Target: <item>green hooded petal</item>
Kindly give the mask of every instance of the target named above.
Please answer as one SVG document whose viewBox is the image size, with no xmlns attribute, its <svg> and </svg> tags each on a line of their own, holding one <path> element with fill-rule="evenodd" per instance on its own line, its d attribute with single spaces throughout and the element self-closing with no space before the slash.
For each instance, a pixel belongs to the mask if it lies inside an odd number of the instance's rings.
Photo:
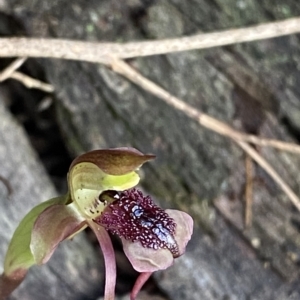
<svg viewBox="0 0 300 300">
<path fill-rule="evenodd" d="M 16 273 L 25 273 L 31 266 L 35 264 L 35 260 L 32 254 L 30 247 L 31 236 L 33 227 L 36 220 L 41 212 L 47 208 L 53 205 L 58 204 L 65 204 L 68 200 L 68 196 L 61 196 L 49 200 L 38 205 L 31 210 L 23 219 L 15 231 L 8 248 L 4 263 L 4 274 L 8 277 Z"/>
<path fill-rule="evenodd" d="M 140 177 L 135 171 L 138 168 L 145 162 L 155 157 L 152 155 L 145 155 L 133 148 L 116 148 L 114 149 L 102 149 L 89 152 L 78 157 L 72 162 L 68 176 L 69 191 L 72 199 L 76 204 L 81 212 L 89 219 L 93 219 L 101 213 L 107 204 L 107 203 L 99 201 L 99 196 L 103 191 L 110 190 L 122 191 L 133 187 L 138 184 Z"/>
</svg>

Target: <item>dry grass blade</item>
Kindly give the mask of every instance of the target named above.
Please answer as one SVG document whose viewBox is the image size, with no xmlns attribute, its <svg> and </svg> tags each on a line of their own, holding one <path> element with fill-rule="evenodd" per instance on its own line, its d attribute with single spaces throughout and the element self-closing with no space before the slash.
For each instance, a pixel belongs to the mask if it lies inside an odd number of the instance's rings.
<svg viewBox="0 0 300 300">
<path fill-rule="evenodd" d="M 231 138 L 255 161 L 267 172 L 286 194 L 297 208 L 300 212 L 300 200 L 296 194 L 292 190 L 282 179 L 267 161 L 263 158 L 248 144 L 242 139 L 248 136 L 233 129 L 226 124 L 207 115 L 192 107 L 178 98 L 177 98 L 153 82 L 143 76 L 123 61 L 116 58 L 111 58 L 111 66 L 114 71 L 122 75 L 164 101 L 173 107 L 183 112 L 188 116 L 197 121 L 201 125 L 220 134 Z"/>
</svg>

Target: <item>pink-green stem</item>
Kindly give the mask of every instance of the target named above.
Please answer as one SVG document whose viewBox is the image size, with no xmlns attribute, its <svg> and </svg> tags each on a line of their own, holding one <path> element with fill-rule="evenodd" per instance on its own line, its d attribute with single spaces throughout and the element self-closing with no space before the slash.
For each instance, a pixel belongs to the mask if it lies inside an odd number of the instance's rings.
<svg viewBox="0 0 300 300">
<path fill-rule="evenodd" d="M 115 296 L 116 274 L 116 263 L 114 249 L 111 240 L 107 231 L 102 227 L 90 220 L 89 225 L 92 229 L 96 235 L 98 240 L 104 257 L 105 267 L 105 285 L 104 300 L 114 300 Z"/>
<path fill-rule="evenodd" d="M 149 278 L 151 276 L 152 272 L 142 272 L 138 277 L 135 283 L 130 295 L 130 300 L 135 300 L 137 296 L 137 295 L 145 283 Z"/>
<path fill-rule="evenodd" d="M 0 275 L 0 300 L 5 300 L 20 284 L 23 280 L 27 272 L 26 270 L 17 270 L 12 274 L 9 275 L 11 276 L 7 276 L 4 274 Z"/>
</svg>

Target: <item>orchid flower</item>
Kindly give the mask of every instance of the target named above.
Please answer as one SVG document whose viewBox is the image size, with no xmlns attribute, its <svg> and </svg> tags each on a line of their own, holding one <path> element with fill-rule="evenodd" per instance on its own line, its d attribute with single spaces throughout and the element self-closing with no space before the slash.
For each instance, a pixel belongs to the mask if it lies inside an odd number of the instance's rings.
<svg viewBox="0 0 300 300">
<path fill-rule="evenodd" d="M 88 226 L 93 230 L 97 237 L 105 259 L 106 279 L 104 300 L 113 300 L 115 292 L 116 272 L 116 266 L 114 250 L 108 232 L 118 235 L 122 241 L 124 252 L 135 270 L 141 273 L 138 278 L 131 292 L 131 300 L 135 299 L 140 289 L 154 271 L 165 269 L 173 264 L 174 260 L 185 252 L 186 243 L 190 240 L 193 228 L 193 219 L 187 214 L 177 210 L 163 210 L 155 204 L 150 197 L 143 195 L 141 191 L 134 188 L 138 183 L 140 178 L 136 171 L 142 164 L 154 158 L 154 155 L 145 155 L 133 148 L 116 148 L 95 150 L 84 154 L 78 157 L 72 162 L 68 175 L 68 193 L 63 196 L 54 198 L 40 204 L 34 208 L 26 215 L 17 228 L 9 245 L 4 265 L 4 272 L 0 278 L 0 299 L 4 299 L 21 283 L 30 267 L 36 264 L 40 265 L 47 262 L 61 241 L 71 238 Z"/>
</svg>

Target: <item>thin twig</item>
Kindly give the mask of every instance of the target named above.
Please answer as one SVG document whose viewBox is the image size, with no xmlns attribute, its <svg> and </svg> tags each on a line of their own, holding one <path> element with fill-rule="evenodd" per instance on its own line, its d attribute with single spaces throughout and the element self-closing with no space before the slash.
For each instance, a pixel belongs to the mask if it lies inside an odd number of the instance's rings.
<svg viewBox="0 0 300 300">
<path fill-rule="evenodd" d="M 266 160 L 261 156 L 260 156 L 256 150 L 246 143 L 241 141 L 236 141 L 239 146 L 259 165 L 262 167 L 279 186 L 285 193 L 290 199 L 291 201 L 300 212 L 300 199 L 284 181 L 282 178 Z"/>
<path fill-rule="evenodd" d="M 0 39 L 0 57 L 24 56 L 33 57 L 46 57 L 77 60 L 102 63 L 112 65 L 113 69 L 131 80 L 177 109 L 182 111 L 190 117 L 198 121 L 200 125 L 204 126 L 220 134 L 230 137 L 259 164 L 266 170 L 269 174 L 281 187 L 286 193 L 294 204 L 300 211 L 300 200 L 275 171 L 254 149 L 242 140 L 257 144 L 270 144 L 283 146 L 289 149 L 298 149 L 296 145 L 292 146 L 282 142 L 262 140 L 257 137 L 243 134 L 233 129 L 229 126 L 199 111 L 180 100 L 142 76 L 117 58 L 129 58 L 139 56 L 143 56 L 163 54 L 174 52 L 213 47 L 276 37 L 300 32 L 300 18 L 293 18 L 287 20 L 264 24 L 246 28 L 228 30 L 219 32 L 209 33 L 175 39 L 169 39 L 161 41 L 141 42 L 136 42 L 124 44 L 108 43 L 93 43 L 78 41 L 43 39 L 11 38 L 4 38 Z"/>
<path fill-rule="evenodd" d="M 293 33 L 300 32 L 300 18 L 286 19 L 288 20 L 264 24 L 247 28 L 235 29 L 225 31 L 203 34 L 175 39 L 147 42 L 136 42 L 124 44 L 110 43 L 91 43 L 89 42 L 46 39 L 10 38 L 4 38 L 0 39 L 0 56 L 16 56 L 47 57 L 80 60 L 84 60 L 92 62 L 101 62 L 110 65 L 112 64 L 111 57 L 126 58 L 138 56 L 160 54 L 178 51 L 205 48 L 236 43 L 274 37 Z M 184 110 L 190 116 L 195 118 L 198 115 L 199 122 L 206 127 L 228 136 L 262 146 L 270 146 L 282 150 L 291 152 L 300 153 L 300 146 L 292 143 L 288 143 L 276 140 L 260 138 L 254 135 L 247 135 L 232 129 L 231 127 L 209 116 L 199 112 L 195 109 L 179 101 L 179 102 L 166 91 L 158 87 L 154 88 L 152 83 L 144 80 L 140 83 L 149 91 L 153 90 L 158 97 L 170 98 L 177 109 Z M 46 92 L 53 92 L 53 87 L 44 83 L 39 83 L 36 88 L 43 87 Z M 125 64 L 126 74 L 131 74 Z M 20 79 L 21 76 L 15 74 L 14 77 Z M 120 60 L 117 68 L 121 67 Z M 139 77 L 136 73 L 132 77 Z"/>
<path fill-rule="evenodd" d="M 27 58 L 25 57 L 20 57 L 15 60 L 10 64 L 1 72 L 0 73 L 0 82 L 2 82 L 10 78 L 12 78 L 19 81 L 24 84 L 27 88 L 35 88 L 50 93 L 54 91 L 54 87 L 52 85 L 48 84 L 17 71 L 16 70 L 25 62 Z"/>
<path fill-rule="evenodd" d="M 53 86 L 49 84 L 33 78 L 29 76 L 24 74 L 17 71 L 16 71 L 12 73 L 10 77 L 21 82 L 22 83 L 28 88 L 34 88 L 50 93 L 54 91 L 54 87 Z"/>
<path fill-rule="evenodd" d="M 131 42 L 122 44 L 118 43 L 101 43 L 52 39 L 9 38 L 0 38 L 0 57 L 28 56 L 29 57 L 43 57 L 87 61 L 91 62 L 108 64 L 111 56 L 124 59 L 129 58 L 170 53 L 195 49 L 201 49 L 266 39 L 300 32 L 300 18 L 291 18 L 286 20 L 257 25 L 252 27 L 226 30 L 210 33 L 201 33 L 193 36 L 153 41 Z"/>
<path fill-rule="evenodd" d="M 287 151 L 292 152 L 300 153 L 300 146 L 295 144 L 270 139 L 266 139 L 253 135 L 246 134 L 234 129 L 225 123 L 218 120 L 204 113 L 184 102 L 148 79 L 143 76 L 124 61 L 117 59 L 111 59 L 111 68 L 116 72 L 124 76 L 151 93 L 164 100 L 165 102 L 188 115 L 190 117 L 197 120 L 201 125 L 218 133 L 236 140 L 239 140 L 262 146 L 268 146 Z"/>
<path fill-rule="evenodd" d="M 248 155 L 246 155 L 245 162 L 246 177 L 245 196 L 245 204 L 246 202 L 245 209 L 245 226 L 246 228 L 250 228 L 252 224 L 252 214 L 253 194 L 253 163 L 251 157 Z"/>
<path fill-rule="evenodd" d="M 25 62 L 27 58 L 25 57 L 21 57 L 16 59 L 3 70 L 0 73 L 0 82 L 2 82 L 11 77 L 11 76 L 14 72 L 15 71 Z"/>
<path fill-rule="evenodd" d="M 167 103 L 171 106 L 185 113 L 186 115 L 195 120 L 201 125 L 222 135 L 227 136 L 234 140 L 244 151 L 266 171 L 281 188 L 286 194 L 300 212 L 300 199 L 284 181 L 267 161 L 257 153 L 257 151 L 244 141 L 242 139 L 245 135 L 238 132 L 226 124 L 207 115 L 192 107 L 178 98 L 177 98 L 153 82 L 143 76 L 123 61 L 115 58 L 111 61 L 112 70 L 122 75 Z"/>
</svg>

